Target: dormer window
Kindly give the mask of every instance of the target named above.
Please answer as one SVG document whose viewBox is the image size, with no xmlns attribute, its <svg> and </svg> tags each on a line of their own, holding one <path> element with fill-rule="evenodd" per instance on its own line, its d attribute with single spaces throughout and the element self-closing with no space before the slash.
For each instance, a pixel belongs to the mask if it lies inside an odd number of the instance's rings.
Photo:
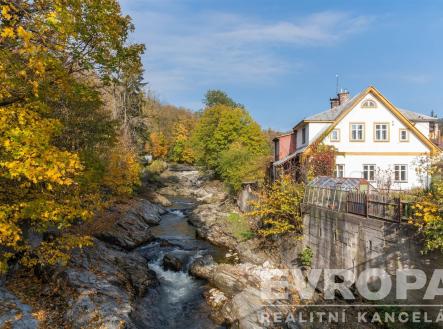
<svg viewBox="0 0 443 329">
<path fill-rule="evenodd" d="M 363 102 L 361 107 L 364 108 L 376 108 L 377 106 L 376 102 L 374 100 L 368 99 Z"/>
</svg>

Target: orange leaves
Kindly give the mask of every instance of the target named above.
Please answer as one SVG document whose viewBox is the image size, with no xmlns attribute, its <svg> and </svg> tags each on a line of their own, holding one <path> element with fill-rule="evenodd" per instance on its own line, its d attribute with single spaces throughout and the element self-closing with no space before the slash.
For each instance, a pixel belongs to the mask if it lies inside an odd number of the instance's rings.
<svg viewBox="0 0 443 329">
<path fill-rule="evenodd" d="M 152 132 L 150 135 L 150 139 L 151 149 L 150 149 L 154 158 L 159 158 L 164 159 L 167 155 L 169 150 L 168 148 L 168 144 L 164 135 L 162 132 Z"/>
</svg>

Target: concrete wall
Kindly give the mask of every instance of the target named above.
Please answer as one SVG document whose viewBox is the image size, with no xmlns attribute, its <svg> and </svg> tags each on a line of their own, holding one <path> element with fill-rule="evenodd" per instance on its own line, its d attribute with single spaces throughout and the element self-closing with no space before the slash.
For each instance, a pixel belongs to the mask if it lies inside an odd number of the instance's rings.
<svg viewBox="0 0 443 329">
<path fill-rule="evenodd" d="M 349 269 L 357 275 L 367 268 L 383 268 L 388 273 L 394 276 L 396 269 L 415 268 L 424 270 L 429 280 L 434 269 L 443 269 L 443 255 L 439 252 L 422 255 L 422 246 L 415 237 L 416 231 L 407 224 L 394 223 L 348 214 L 340 213 L 326 209 L 310 206 L 304 206 L 304 235 L 303 244 L 310 247 L 313 251 L 314 255 L 312 268 Z M 410 294 L 408 301 L 414 300 L 421 303 L 424 290 Z"/>
</svg>

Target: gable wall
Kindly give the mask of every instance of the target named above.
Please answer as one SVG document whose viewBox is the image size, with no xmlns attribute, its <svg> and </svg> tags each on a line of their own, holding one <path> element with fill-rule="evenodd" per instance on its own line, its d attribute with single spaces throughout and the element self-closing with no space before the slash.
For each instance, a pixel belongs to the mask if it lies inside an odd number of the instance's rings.
<svg viewBox="0 0 443 329">
<path fill-rule="evenodd" d="M 429 122 L 417 122 L 415 125 L 416 128 L 423 134 L 428 137 L 429 137 L 430 133 L 430 126 Z"/>
<path fill-rule="evenodd" d="M 348 113 L 336 127 L 340 130 L 340 142 L 331 142 L 328 135 L 325 139 L 324 143 L 336 146 L 340 152 L 418 152 L 422 153 L 429 152 L 428 147 L 421 141 L 409 130 L 409 142 L 399 142 L 399 129 L 405 128 L 402 122 L 371 94 L 369 94 Z M 375 132 L 374 125 L 375 122 L 389 123 L 389 142 L 378 142 L 374 141 L 374 136 Z M 365 123 L 365 138 L 364 142 L 358 142 L 350 141 L 350 122 L 357 123 Z M 377 108 L 362 108 L 361 105 L 369 97 L 377 102 Z M 426 127 L 421 127 L 425 133 Z"/>
</svg>

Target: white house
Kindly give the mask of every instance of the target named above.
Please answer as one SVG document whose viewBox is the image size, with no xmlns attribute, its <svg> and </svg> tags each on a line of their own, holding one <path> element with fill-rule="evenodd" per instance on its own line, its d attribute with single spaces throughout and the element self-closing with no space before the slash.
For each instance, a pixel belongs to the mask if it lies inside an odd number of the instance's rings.
<svg viewBox="0 0 443 329">
<path fill-rule="evenodd" d="M 341 177 L 353 177 L 364 178 L 379 186 L 388 184 L 392 189 L 409 189 L 415 187 L 423 187 L 429 185 L 429 176 L 417 172 L 420 160 L 441 151 L 431 140 L 438 132 L 437 118 L 398 108 L 390 102 L 374 87 L 370 86 L 350 99 L 348 91 L 341 91 L 336 98 L 330 99 L 331 109 L 306 118 L 298 123 L 293 130 L 293 138 L 295 142 L 295 151 L 283 157 L 281 153 L 281 142 L 277 137 L 275 141 L 276 151 L 276 160 L 273 164 L 274 168 L 283 166 L 308 150 L 313 144 L 322 143 L 333 146 L 337 149 L 336 166 L 336 176 Z"/>
</svg>

